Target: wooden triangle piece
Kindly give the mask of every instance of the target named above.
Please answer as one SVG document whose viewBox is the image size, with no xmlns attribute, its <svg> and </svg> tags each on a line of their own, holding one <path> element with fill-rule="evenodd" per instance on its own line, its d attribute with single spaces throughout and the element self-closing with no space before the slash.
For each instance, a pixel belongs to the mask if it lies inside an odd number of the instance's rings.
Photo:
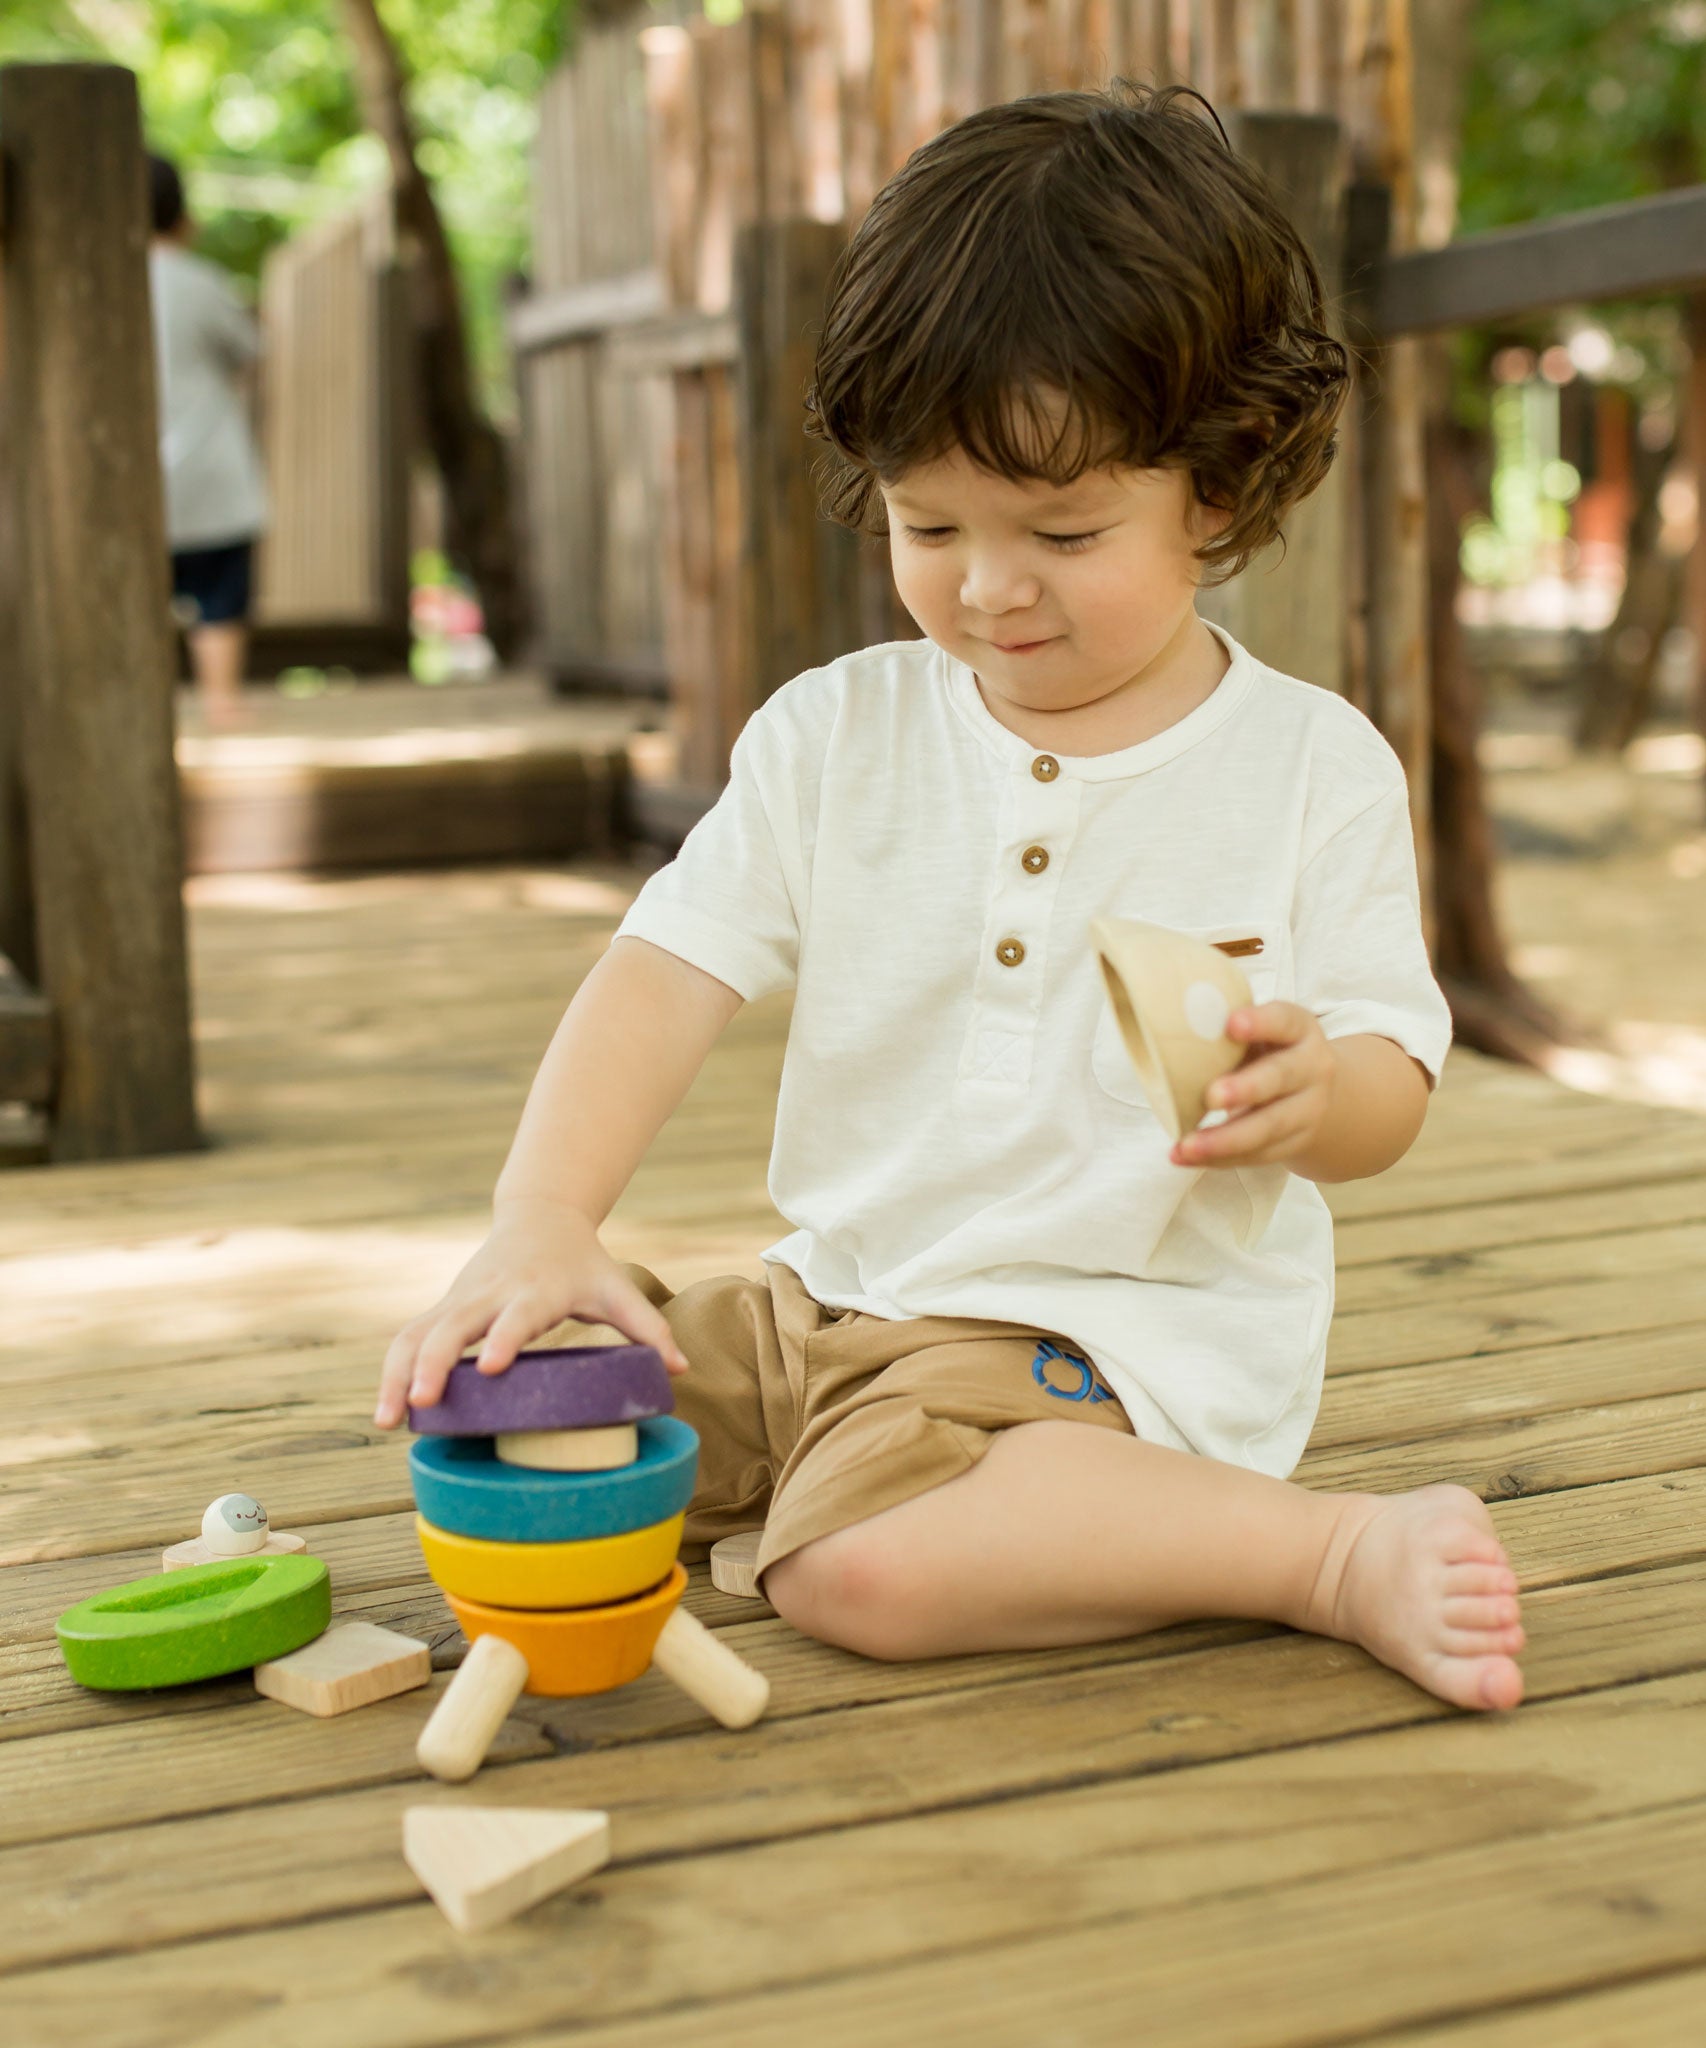
<svg viewBox="0 0 1706 2048">
<path fill-rule="evenodd" d="M 405 1809 L 403 1825 L 403 1858 L 456 1929 L 475 1933 L 500 1924 L 538 1901 L 605 1865 L 610 1855 L 608 1814 L 598 1811 L 430 1805 Z"/>
</svg>

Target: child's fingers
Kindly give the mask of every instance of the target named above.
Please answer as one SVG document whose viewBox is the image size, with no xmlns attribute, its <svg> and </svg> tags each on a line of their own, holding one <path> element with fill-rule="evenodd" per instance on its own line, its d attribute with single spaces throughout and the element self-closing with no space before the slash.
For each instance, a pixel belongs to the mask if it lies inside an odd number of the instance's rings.
<svg viewBox="0 0 1706 2048">
<path fill-rule="evenodd" d="M 487 1330 L 478 1355 L 478 1370 L 484 1374 L 496 1374 L 506 1370 L 529 1341 L 541 1334 L 562 1318 L 537 1296 L 524 1293 L 511 1300 Z"/>
<path fill-rule="evenodd" d="M 412 1378 L 420 1336 L 425 1326 L 425 1319 L 415 1319 L 396 1335 L 387 1349 L 383 1363 L 374 1419 L 378 1427 L 390 1429 L 402 1420 L 406 1403 L 406 1390 Z"/>
<path fill-rule="evenodd" d="M 433 1406 L 439 1400 L 449 1373 L 471 1343 L 484 1336 L 493 1319 L 493 1304 L 482 1299 L 449 1306 L 438 1314 L 419 1345 L 406 1399 L 414 1406 Z"/>
<path fill-rule="evenodd" d="M 1304 1127 L 1304 1119 L 1288 1106 L 1289 1097 L 1278 1103 L 1249 1111 L 1223 1125 L 1190 1133 L 1181 1139 L 1178 1149 L 1182 1163 L 1189 1165 L 1219 1164 L 1256 1159 L 1271 1147 L 1299 1136 Z"/>
<path fill-rule="evenodd" d="M 1287 1045 L 1295 1043 L 1303 1037 L 1315 1020 L 1313 1014 L 1293 1002 L 1275 1001 L 1264 1004 L 1245 1006 L 1233 1011 L 1227 1022 L 1226 1035 L 1237 1043 Z"/>
<path fill-rule="evenodd" d="M 1249 1058 L 1244 1064 L 1212 1083 L 1205 1096 L 1211 1108 L 1246 1109 L 1260 1106 L 1287 1094 L 1299 1092 L 1314 1077 L 1306 1054 L 1299 1048 L 1289 1047 Z"/>
<path fill-rule="evenodd" d="M 664 1316 L 632 1283 L 619 1273 L 613 1273 L 603 1289 L 599 1306 L 603 1318 L 635 1342 L 650 1345 L 660 1353 L 669 1371 L 684 1374 L 689 1368 L 688 1361 L 680 1349 Z"/>
</svg>

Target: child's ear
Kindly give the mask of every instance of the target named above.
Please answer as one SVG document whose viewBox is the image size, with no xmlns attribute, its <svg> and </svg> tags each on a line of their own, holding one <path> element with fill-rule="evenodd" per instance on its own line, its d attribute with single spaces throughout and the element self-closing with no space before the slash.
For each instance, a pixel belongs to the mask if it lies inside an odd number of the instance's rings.
<svg viewBox="0 0 1706 2048">
<path fill-rule="evenodd" d="M 1232 508 L 1219 508 L 1208 505 L 1193 494 L 1190 508 L 1189 519 L 1192 541 L 1199 546 L 1218 537 L 1230 523 L 1234 515 Z"/>
</svg>

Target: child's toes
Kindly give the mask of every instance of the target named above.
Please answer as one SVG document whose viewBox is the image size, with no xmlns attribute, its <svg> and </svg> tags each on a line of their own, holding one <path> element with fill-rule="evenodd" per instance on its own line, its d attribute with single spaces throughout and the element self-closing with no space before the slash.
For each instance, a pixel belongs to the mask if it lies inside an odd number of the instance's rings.
<svg viewBox="0 0 1706 2048">
<path fill-rule="evenodd" d="M 1443 1617 L 1448 1627 L 1458 1631 L 1501 1630 L 1516 1625 L 1521 1617 L 1516 1597 L 1506 1594 L 1448 1596 L 1443 1606 Z"/>
<path fill-rule="evenodd" d="M 1520 1669 L 1510 1656 L 1493 1656 L 1473 1660 L 1478 1692 L 1477 1704 L 1490 1710 L 1507 1711 L 1519 1705 L 1524 1695 L 1524 1683 Z"/>
<path fill-rule="evenodd" d="M 1516 1707 L 1524 1696 L 1522 1674 L 1511 1656 L 1503 1654 L 1441 1655 L 1433 1659 L 1425 1680 L 1431 1690 L 1449 1702 L 1468 1709 L 1502 1711 Z"/>
<path fill-rule="evenodd" d="M 1518 1590 L 1516 1575 L 1506 1566 L 1481 1563 L 1460 1563 L 1446 1566 L 1442 1581 L 1443 1597 L 1470 1596 L 1515 1596 Z"/>
</svg>

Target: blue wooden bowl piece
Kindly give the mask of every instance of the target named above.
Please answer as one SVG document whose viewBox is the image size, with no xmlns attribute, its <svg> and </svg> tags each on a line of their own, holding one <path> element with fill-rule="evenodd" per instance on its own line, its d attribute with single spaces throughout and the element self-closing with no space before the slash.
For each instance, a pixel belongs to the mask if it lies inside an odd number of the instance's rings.
<svg viewBox="0 0 1706 2048">
<path fill-rule="evenodd" d="M 681 1514 L 692 1497 L 699 1441 L 693 1428 L 673 1416 L 657 1416 L 637 1423 L 638 1457 L 633 1464 L 605 1470 L 562 1472 L 516 1466 L 498 1460 L 491 1437 L 420 1437 L 410 1446 L 409 1466 L 417 1507 L 427 1522 L 454 1535 L 506 1542 L 570 1542 L 619 1535 Z"/>
</svg>

